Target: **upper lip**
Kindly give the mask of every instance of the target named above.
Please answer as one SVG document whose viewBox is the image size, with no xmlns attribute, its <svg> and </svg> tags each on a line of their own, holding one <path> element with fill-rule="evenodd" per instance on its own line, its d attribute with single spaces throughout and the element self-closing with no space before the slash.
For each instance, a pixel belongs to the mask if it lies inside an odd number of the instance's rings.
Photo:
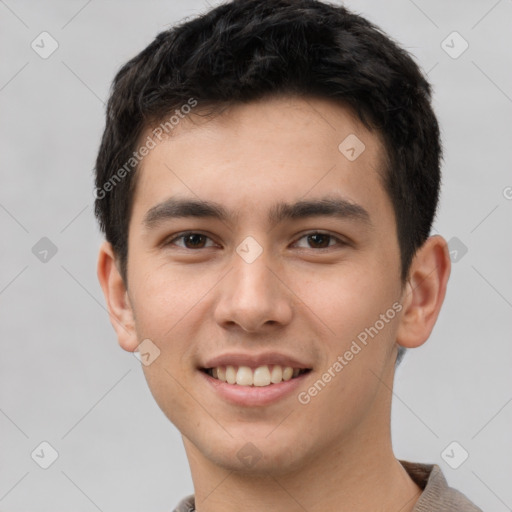
<svg viewBox="0 0 512 512">
<path fill-rule="evenodd" d="M 211 358 L 206 361 L 203 368 L 212 368 L 229 365 L 236 366 L 248 366 L 254 368 L 265 365 L 270 365 L 274 364 L 284 366 L 288 366 L 293 368 L 310 369 L 311 366 L 293 357 L 283 354 L 275 352 L 266 352 L 264 353 L 255 354 L 239 353 L 226 353 Z"/>
</svg>

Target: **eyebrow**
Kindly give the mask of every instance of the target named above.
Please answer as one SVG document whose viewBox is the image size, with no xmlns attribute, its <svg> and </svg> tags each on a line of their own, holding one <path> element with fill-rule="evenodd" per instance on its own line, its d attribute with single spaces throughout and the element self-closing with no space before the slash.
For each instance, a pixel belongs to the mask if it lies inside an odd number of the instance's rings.
<svg viewBox="0 0 512 512">
<path fill-rule="evenodd" d="M 269 224 L 275 225 L 285 220 L 295 220 L 318 216 L 323 216 L 355 220 L 370 226 L 372 225 L 368 211 L 358 204 L 340 197 L 327 197 L 318 199 L 298 201 L 294 203 L 277 203 L 270 208 L 268 216 Z M 226 208 L 220 204 L 212 201 L 171 197 L 151 208 L 146 214 L 143 220 L 143 225 L 150 230 L 165 221 L 178 218 L 211 218 L 225 222 L 238 217 L 238 213 L 230 214 Z"/>
</svg>

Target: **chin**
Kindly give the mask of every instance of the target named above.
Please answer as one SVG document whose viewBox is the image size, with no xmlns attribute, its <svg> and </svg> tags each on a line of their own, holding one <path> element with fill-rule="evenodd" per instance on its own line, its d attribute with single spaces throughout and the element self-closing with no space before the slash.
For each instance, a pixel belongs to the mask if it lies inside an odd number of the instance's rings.
<svg viewBox="0 0 512 512">
<path fill-rule="evenodd" d="M 304 464 L 304 458 L 307 458 L 305 446 L 290 436 L 286 435 L 271 440 L 268 436 L 268 428 L 264 435 L 258 436 L 247 435 L 242 438 L 232 438 L 228 441 L 215 439 L 208 440 L 195 447 L 212 463 L 228 471 L 234 471 L 242 474 L 265 475 L 272 475 L 276 476 L 288 474 L 301 468 Z M 302 447 L 300 452 L 298 446 Z"/>
</svg>

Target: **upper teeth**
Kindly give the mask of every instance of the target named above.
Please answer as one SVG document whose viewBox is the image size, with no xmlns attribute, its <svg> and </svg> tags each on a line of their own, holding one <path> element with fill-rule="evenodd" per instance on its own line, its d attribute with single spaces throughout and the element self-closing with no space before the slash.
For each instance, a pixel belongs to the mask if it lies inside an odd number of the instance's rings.
<svg viewBox="0 0 512 512">
<path fill-rule="evenodd" d="M 210 375 L 217 379 L 230 384 L 236 384 L 244 386 L 267 386 L 271 384 L 275 384 L 289 380 L 293 377 L 298 376 L 301 371 L 300 367 L 295 369 L 289 366 L 283 367 L 279 365 L 266 365 L 257 367 L 254 370 L 247 366 L 240 366 L 238 367 L 230 365 L 225 366 L 221 366 L 209 369 Z"/>
</svg>

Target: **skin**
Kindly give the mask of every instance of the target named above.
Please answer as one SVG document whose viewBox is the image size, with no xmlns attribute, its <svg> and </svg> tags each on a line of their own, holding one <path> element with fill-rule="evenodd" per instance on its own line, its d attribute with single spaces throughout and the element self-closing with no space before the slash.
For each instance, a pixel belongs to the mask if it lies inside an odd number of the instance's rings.
<svg viewBox="0 0 512 512">
<path fill-rule="evenodd" d="M 414 348 L 427 341 L 444 299 L 451 265 L 446 242 L 441 236 L 430 237 L 415 255 L 407 283 L 400 282 L 400 256 L 393 208 L 380 179 L 383 146 L 377 133 L 366 130 L 347 107 L 317 98 L 276 97 L 233 107 L 207 120 L 192 114 L 142 160 L 130 219 L 127 283 L 121 277 L 114 251 L 106 241 L 99 250 L 98 275 L 121 348 L 131 352 L 147 337 L 160 349 L 160 357 L 143 368 L 149 387 L 161 409 L 182 434 L 194 484 L 198 512 L 225 511 L 321 511 L 412 510 L 421 491 L 394 456 L 391 445 L 390 410 L 397 345 Z M 298 402 L 296 393 L 264 407 L 235 406 L 223 400 L 207 385 L 197 368 L 209 358 L 228 351 L 257 352 L 276 350 L 305 361 L 312 370 L 298 391 L 307 390 L 349 347 L 358 334 L 378 320 L 397 301 L 403 308 L 306 406 Z M 267 214 L 273 204 L 335 195 L 361 205 L 369 214 L 370 224 L 352 218 L 312 217 L 269 224 Z M 233 216 L 225 221 L 197 218 L 167 219 L 149 229 L 143 222 L 148 211 L 163 200 L 176 196 L 220 202 Z M 234 250 L 249 235 L 263 247 L 263 253 L 249 265 Z M 350 133 L 365 143 L 364 153 L 351 162 L 337 148 Z M 245 466 L 236 453 L 250 440 L 262 457 L 251 467 Z M 175 236 L 187 230 L 200 232 L 199 247 Z M 336 238 L 311 239 L 305 236 L 319 230 Z"/>
</svg>

